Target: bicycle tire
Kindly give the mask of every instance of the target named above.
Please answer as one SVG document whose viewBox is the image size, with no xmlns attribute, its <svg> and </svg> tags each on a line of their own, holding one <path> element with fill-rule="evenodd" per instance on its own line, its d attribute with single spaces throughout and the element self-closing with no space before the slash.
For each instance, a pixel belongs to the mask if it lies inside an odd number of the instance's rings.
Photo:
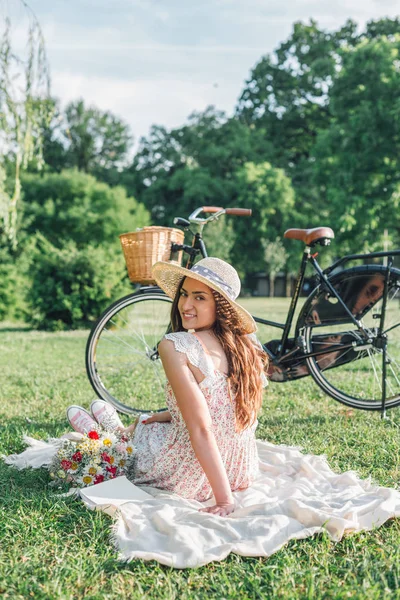
<svg viewBox="0 0 400 600">
<path fill-rule="evenodd" d="M 373 343 L 361 337 L 360 332 L 334 297 L 320 285 L 315 289 L 307 300 L 299 318 L 298 331 L 304 335 L 305 353 L 319 352 L 319 356 L 307 357 L 306 362 L 310 374 L 323 391 L 336 400 L 350 407 L 366 410 L 380 410 L 382 405 L 382 366 L 383 354 L 378 333 L 380 317 L 373 317 L 382 313 L 383 303 L 383 287 L 387 271 L 386 267 L 378 265 L 365 265 L 348 269 L 329 279 L 348 307 L 369 331 L 368 337 Z M 400 270 L 392 269 L 390 277 L 383 333 L 387 334 L 387 357 L 389 361 L 385 380 L 387 393 L 386 408 L 392 408 L 400 405 Z M 333 344 L 337 350 L 323 354 L 323 350 Z"/>
<path fill-rule="evenodd" d="M 142 290 L 124 297 L 109 306 L 99 318 L 93 327 L 87 342 L 85 358 L 88 378 L 97 396 L 110 403 L 120 412 L 130 414 L 162 410 L 159 406 L 165 403 L 164 391 L 166 379 L 157 351 L 157 345 L 169 328 L 172 300 L 160 290 L 152 288 Z"/>
</svg>

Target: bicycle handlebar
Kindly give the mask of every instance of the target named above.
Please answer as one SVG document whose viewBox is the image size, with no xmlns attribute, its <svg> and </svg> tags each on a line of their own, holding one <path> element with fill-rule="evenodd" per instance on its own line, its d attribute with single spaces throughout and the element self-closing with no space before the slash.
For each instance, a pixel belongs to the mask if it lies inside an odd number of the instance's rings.
<svg viewBox="0 0 400 600">
<path fill-rule="evenodd" d="M 244 216 L 249 216 L 249 218 L 252 214 L 252 209 L 236 208 L 227 208 L 226 210 L 225 208 L 225 213 L 229 215 Z"/>
<path fill-rule="evenodd" d="M 225 210 L 221 207 L 211 206 L 204 206 L 202 207 L 201 208 L 201 212 L 210 213 L 214 213 Z"/>
<path fill-rule="evenodd" d="M 236 208 L 227 208 L 225 209 L 221 207 L 209 206 L 204 206 L 206 207 L 202 207 L 202 212 L 209 213 L 214 213 L 222 211 L 226 214 L 230 215 L 243 216 L 251 216 L 252 214 L 252 209 Z"/>
<path fill-rule="evenodd" d="M 187 229 L 189 228 L 191 224 L 195 224 L 199 229 L 195 236 L 192 246 L 178 244 L 172 243 L 171 248 L 171 260 L 176 260 L 177 257 L 173 256 L 176 253 L 183 250 L 185 253 L 189 254 L 189 260 L 188 264 L 193 264 L 195 258 L 200 252 L 203 258 L 207 257 L 207 252 L 201 234 L 205 225 L 217 219 L 224 214 L 240 216 L 251 216 L 252 212 L 252 209 L 236 208 L 225 208 L 213 206 L 206 206 L 202 207 L 198 207 L 188 218 L 188 220 L 178 217 L 174 217 L 174 224 Z M 204 218 L 199 218 L 198 215 L 202 212 L 207 213 L 211 213 L 211 216 Z"/>
<path fill-rule="evenodd" d="M 235 208 L 227 208 L 212 206 L 206 206 L 198 208 L 190 215 L 188 219 L 190 223 L 195 223 L 203 228 L 205 224 L 217 219 L 224 214 L 240 216 L 251 216 L 252 212 L 251 209 Z M 199 218 L 198 215 L 202 212 L 211 213 L 211 216 L 204 218 Z"/>
</svg>

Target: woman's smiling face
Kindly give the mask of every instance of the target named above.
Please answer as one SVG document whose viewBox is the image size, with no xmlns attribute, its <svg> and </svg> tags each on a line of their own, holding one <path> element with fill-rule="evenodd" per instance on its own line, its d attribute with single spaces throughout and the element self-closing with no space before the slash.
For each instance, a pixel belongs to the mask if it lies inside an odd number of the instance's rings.
<svg viewBox="0 0 400 600">
<path fill-rule="evenodd" d="M 194 279 L 189 278 L 185 278 L 180 293 L 178 304 L 178 309 L 182 320 L 182 324 L 185 329 L 193 329 L 197 330 L 210 328 L 214 323 L 216 319 L 216 303 L 211 290 L 207 285 Z"/>
</svg>

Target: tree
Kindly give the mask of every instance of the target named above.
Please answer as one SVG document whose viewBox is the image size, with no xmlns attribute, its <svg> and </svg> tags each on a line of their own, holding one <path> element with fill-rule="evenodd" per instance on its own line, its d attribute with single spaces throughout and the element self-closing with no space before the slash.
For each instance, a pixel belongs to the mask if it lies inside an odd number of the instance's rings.
<svg viewBox="0 0 400 600">
<path fill-rule="evenodd" d="M 31 236 L 38 232 L 45 236 L 54 246 L 61 247 L 68 240 L 74 241 L 79 249 L 90 243 L 94 246 L 107 245 L 119 246 L 118 235 L 149 224 L 150 217 L 148 211 L 132 197 L 128 197 L 124 188 L 120 187 L 111 188 L 107 184 L 98 182 L 93 176 L 74 170 L 59 173 L 47 174 L 41 177 L 32 174 L 24 176 L 24 215 L 22 227 L 25 236 Z"/>
<path fill-rule="evenodd" d="M 0 230 L 3 234 L 3 244 L 9 243 L 14 250 L 17 243 L 17 216 L 21 190 L 20 173 L 35 156 L 39 169 L 42 165 L 42 139 L 40 134 L 41 124 L 48 116 L 51 108 L 48 103 L 49 89 L 49 73 L 44 40 L 39 23 L 34 14 L 25 2 L 21 0 L 20 5 L 25 8 L 25 13 L 28 18 L 27 43 L 27 56 L 18 56 L 13 50 L 11 28 L 11 21 L 9 17 L 0 17 L 1 34 L 0 43 L 0 117 L 2 156 L 0 160 L 0 217 L 2 224 Z M 7 181 L 7 170 L 13 176 Z"/>
<path fill-rule="evenodd" d="M 269 296 L 274 298 L 274 292 L 276 275 L 286 266 L 288 255 L 279 236 L 273 241 L 269 241 L 263 240 L 264 252 L 263 256 L 267 275 L 269 275 L 270 285 Z"/>
<path fill-rule="evenodd" d="M 86 107 L 82 99 L 69 104 L 65 110 L 64 123 L 62 133 L 67 151 L 67 166 L 76 167 L 82 171 L 93 174 L 100 178 L 110 171 L 121 168 L 126 165 L 127 158 L 132 142 L 132 138 L 128 125 L 109 111 L 104 112 L 94 107 Z"/>
<path fill-rule="evenodd" d="M 42 158 L 43 162 L 41 170 L 47 172 L 59 172 L 68 167 L 67 149 L 63 137 L 62 128 L 64 120 L 64 116 L 57 99 L 53 98 L 49 99 L 51 109 L 51 117 L 44 120 L 41 124 L 42 148 Z M 28 171 L 33 172 L 37 171 L 37 162 L 34 158 L 28 165 Z"/>
<path fill-rule="evenodd" d="M 256 158 L 252 150 L 252 140 L 250 128 L 236 119 L 228 119 L 224 113 L 209 106 L 204 112 L 192 114 L 184 126 L 170 130 L 157 126 L 153 127 L 148 138 L 143 138 L 132 166 L 123 173 L 121 182 L 151 210 L 153 221 L 158 224 L 169 224 L 176 215 L 186 216 L 198 206 L 208 204 L 230 206 L 236 197 L 235 182 L 235 171 L 246 162 Z"/>
<path fill-rule="evenodd" d="M 400 76 L 399 72 L 400 44 L 400 34 L 391 39 L 385 37 L 363 41 L 354 49 L 350 50 L 343 55 L 343 66 L 331 89 L 331 108 L 333 119 L 329 128 L 320 134 L 314 151 L 315 163 L 315 180 L 319 186 L 320 193 L 329 208 L 332 219 L 338 229 L 345 250 L 359 250 L 380 245 L 385 227 L 400 239 L 400 228 L 395 218 L 400 202 Z"/>
<path fill-rule="evenodd" d="M 229 217 L 224 216 L 215 221 L 211 222 L 204 230 L 204 239 L 209 256 L 215 256 L 230 263 L 231 257 L 231 253 L 235 243 L 236 238 L 233 226 L 233 216 L 231 221 Z"/>
<path fill-rule="evenodd" d="M 233 225 L 236 235 L 236 241 L 231 253 L 235 265 L 242 275 L 265 270 L 263 240 L 273 240 L 283 235 L 283 231 L 293 219 L 296 209 L 294 192 L 290 181 L 283 170 L 274 168 L 268 163 L 255 164 L 247 162 L 238 172 L 236 178 L 239 206 L 252 209 L 253 213 L 250 219 L 244 218 L 233 221 Z"/>
<path fill-rule="evenodd" d="M 293 31 L 289 39 L 281 44 L 273 54 L 263 57 L 253 69 L 240 98 L 237 108 L 237 114 L 245 122 L 263 129 L 266 137 L 272 145 L 268 149 L 265 159 L 272 160 L 275 165 L 292 171 L 301 162 L 308 159 L 319 130 L 326 128 L 330 121 L 329 100 L 329 90 L 340 62 L 339 53 L 343 46 L 355 44 L 358 38 L 356 31 L 356 23 L 349 21 L 339 31 L 331 33 L 321 30 L 315 21 L 311 20 L 309 24 L 298 22 L 294 24 Z"/>
<path fill-rule="evenodd" d="M 330 214 L 321 197 L 321 187 L 315 184 L 315 144 L 336 119 L 332 109 L 331 94 L 349 53 L 360 43 L 379 39 L 383 35 L 389 36 L 392 41 L 400 30 L 400 19 L 382 19 L 369 22 L 364 32 L 358 33 L 356 22 L 348 21 L 337 31 L 329 32 L 322 30 L 313 19 L 308 23 L 295 23 L 291 35 L 270 55 L 264 56 L 253 68 L 237 106 L 237 114 L 239 118 L 253 128 L 253 139 L 260 152 L 264 151 L 262 159 L 269 162 L 275 167 L 283 168 L 292 181 L 298 201 L 303 206 L 298 215 L 306 226 L 321 225 L 316 220 L 317 214 L 324 220 Z M 359 79 L 362 79 L 362 65 L 358 64 Z M 262 138 L 268 141 L 268 145 L 263 145 Z"/>
<path fill-rule="evenodd" d="M 28 319 L 36 328 L 49 330 L 72 329 L 90 326 L 106 307 L 129 291 L 125 265 L 121 253 L 115 248 L 88 245 L 78 248 L 73 241 L 65 242 L 61 248 L 53 245 L 39 234 L 36 238 L 32 251 L 32 258 L 30 267 L 31 281 L 27 297 L 29 308 Z"/>
</svg>

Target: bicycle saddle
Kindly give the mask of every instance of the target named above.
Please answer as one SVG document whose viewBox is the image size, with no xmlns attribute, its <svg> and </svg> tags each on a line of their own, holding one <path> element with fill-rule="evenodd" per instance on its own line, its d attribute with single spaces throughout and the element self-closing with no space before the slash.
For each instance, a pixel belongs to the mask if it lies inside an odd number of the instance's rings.
<svg viewBox="0 0 400 600">
<path fill-rule="evenodd" d="M 319 228 L 305 229 L 289 229 L 285 231 L 284 236 L 286 238 L 299 240 L 304 242 L 307 246 L 311 246 L 319 243 L 322 245 L 328 245 L 331 239 L 335 237 L 332 229 L 328 227 L 317 227 Z"/>
</svg>

